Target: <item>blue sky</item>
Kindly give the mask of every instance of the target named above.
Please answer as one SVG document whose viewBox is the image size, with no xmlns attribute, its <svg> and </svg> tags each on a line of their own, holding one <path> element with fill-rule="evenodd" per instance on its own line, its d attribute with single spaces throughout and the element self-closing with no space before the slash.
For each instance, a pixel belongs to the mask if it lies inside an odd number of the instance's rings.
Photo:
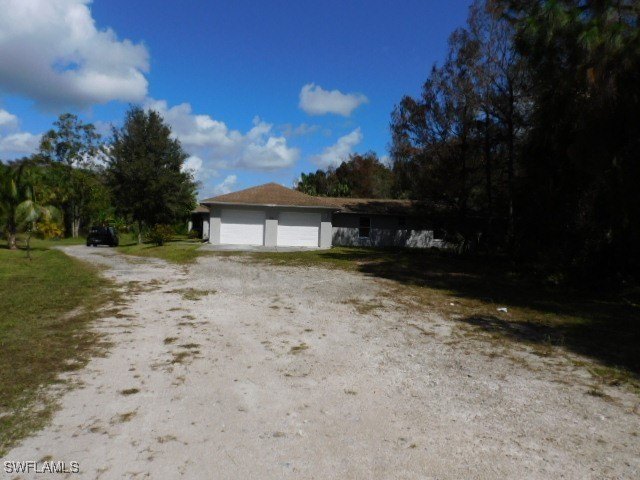
<svg viewBox="0 0 640 480">
<path fill-rule="evenodd" d="M 388 155 L 390 112 L 404 94 L 417 94 L 433 63 L 444 59 L 449 33 L 464 24 L 470 2 L 461 0 L 383 1 L 200 1 L 163 2 L 156 0 L 0 0 L 0 141 L 0 159 L 10 159 L 30 153 L 37 145 L 39 135 L 51 126 L 58 113 L 72 111 L 107 133 L 109 123 L 119 124 L 130 102 L 153 108 L 163 114 L 191 157 L 188 162 L 202 184 L 201 197 L 273 181 L 289 186 L 301 172 L 336 164 L 350 153 L 372 150 L 382 157 Z"/>
</svg>

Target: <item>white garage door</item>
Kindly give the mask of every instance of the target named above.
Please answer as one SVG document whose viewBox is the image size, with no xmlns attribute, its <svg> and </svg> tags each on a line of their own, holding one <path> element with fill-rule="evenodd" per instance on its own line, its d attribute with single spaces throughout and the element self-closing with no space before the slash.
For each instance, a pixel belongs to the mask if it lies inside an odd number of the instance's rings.
<svg viewBox="0 0 640 480">
<path fill-rule="evenodd" d="M 222 209 L 221 214 L 220 239 L 220 244 L 251 245 L 264 245 L 264 235 L 265 215 L 264 211 Z"/>
<path fill-rule="evenodd" d="M 281 212 L 279 217 L 277 237 L 277 246 L 319 246 L 320 213 Z"/>
</svg>

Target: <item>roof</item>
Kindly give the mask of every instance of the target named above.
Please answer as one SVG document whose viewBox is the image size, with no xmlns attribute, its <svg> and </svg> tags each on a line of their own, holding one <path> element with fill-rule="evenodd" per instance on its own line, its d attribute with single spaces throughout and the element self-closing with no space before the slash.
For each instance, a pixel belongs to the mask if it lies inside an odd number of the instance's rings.
<svg viewBox="0 0 640 480">
<path fill-rule="evenodd" d="M 308 195 L 299 191 L 290 189 L 275 183 L 268 183 L 266 184 L 202 200 L 200 204 L 211 205 L 229 204 L 236 205 L 255 205 L 278 206 L 312 207 L 334 209 L 335 205 L 330 202 L 327 198 Z"/>
<path fill-rule="evenodd" d="M 373 214 L 390 215 L 403 215 L 412 214 L 424 207 L 420 202 L 409 200 L 387 199 L 340 198 L 328 198 L 337 208 L 340 212 L 345 213 Z"/>
<path fill-rule="evenodd" d="M 191 213 L 209 213 L 209 208 L 201 204 L 199 204 L 196 208 L 191 211 Z"/>
<path fill-rule="evenodd" d="M 283 186 L 275 183 L 266 184 L 209 198 L 201 201 L 201 205 L 241 205 L 264 206 L 284 206 L 316 208 L 324 208 L 343 213 L 393 215 L 416 215 L 423 214 L 427 211 L 434 211 L 435 205 L 429 205 L 424 202 L 413 200 L 387 199 L 376 199 L 312 196 Z"/>
</svg>

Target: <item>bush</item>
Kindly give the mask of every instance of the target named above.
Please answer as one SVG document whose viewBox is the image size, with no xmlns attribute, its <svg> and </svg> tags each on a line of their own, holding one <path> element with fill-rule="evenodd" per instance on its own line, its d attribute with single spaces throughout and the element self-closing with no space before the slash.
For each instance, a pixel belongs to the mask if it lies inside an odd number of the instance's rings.
<svg viewBox="0 0 640 480">
<path fill-rule="evenodd" d="M 187 236 L 191 239 L 200 239 L 201 237 L 201 233 L 197 230 L 192 230 L 188 232 Z"/>
<path fill-rule="evenodd" d="M 52 221 L 41 221 L 36 226 L 36 231 L 39 236 L 44 239 L 57 239 L 62 237 L 64 232 L 62 226 L 56 222 Z"/>
<path fill-rule="evenodd" d="M 162 246 L 167 242 L 171 240 L 174 234 L 174 229 L 169 225 L 157 224 L 147 233 L 147 239 L 151 242 L 158 246 Z"/>
</svg>

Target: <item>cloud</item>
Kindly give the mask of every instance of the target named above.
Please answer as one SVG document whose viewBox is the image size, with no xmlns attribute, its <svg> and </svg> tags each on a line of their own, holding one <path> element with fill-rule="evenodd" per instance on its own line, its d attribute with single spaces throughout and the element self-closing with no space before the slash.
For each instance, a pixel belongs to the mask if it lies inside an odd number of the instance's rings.
<svg viewBox="0 0 640 480">
<path fill-rule="evenodd" d="M 19 126 L 19 120 L 17 116 L 5 110 L 0 109 L 0 152 L 3 156 L 12 158 L 33 153 L 38 149 L 40 141 L 41 135 L 20 131 Z"/>
<path fill-rule="evenodd" d="M 316 125 L 312 124 L 302 123 L 301 125 L 295 126 L 291 124 L 285 124 L 280 126 L 279 129 L 282 133 L 283 136 L 289 138 L 294 137 L 298 137 L 302 136 L 311 135 L 317 132 L 321 129 L 320 125 Z"/>
<path fill-rule="evenodd" d="M 186 159 L 183 165 L 183 170 L 192 172 L 195 175 L 197 175 L 201 168 L 203 163 L 202 159 L 196 156 L 191 156 Z"/>
<path fill-rule="evenodd" d="M 263 121 L 258 117 L 253 118 L 253 127 L 244 134 L 237 130 L 229 129 L 226 124 L 207 115 L 193 113 L 191 105 L 186 102 L 169 108 L 167 101 L 149 99 L 144 106 L 160 113 L 172 128 L 173 133 L 181 142 L 187 152 L 202 159 L 201 170 L 214 169 L 242 168 L 253 170 L 271 171 L 292 166 L 300 156 L 299 150 L 288 146 L 286 137 L 275 135 L 273 125 Z"/>
<path fill-rule="evenodd" d="M 14 115 L 5 110 L 0 109 L 0 128 L 13 128 L 17 127 L 18 123 L 18 118 Z"/>
<path fill-rule="evenodd" d="M 19 132 L 0 137 L 0 153 L 21 154 L 25 155 L 33 153 L 38 149 L 40 141 L 41 135 L 38 135 L 26 132 Z"/>
<path fill-rule="evenodd" d="M 360 127 L 358 127 L 350 133 L 339 138 L 335 144 L 325 148 L 322 153 L 311 157 L 311 161 L 324 168 L 332 166 L 332 167 L 336 167 L 346 160 L 351 153 L 353 153 L 353 148 L 361 142 L 363 138 Z"/>
<path fill-rule="evenodd" d="M 230 193 L 235 187 L 237 183 L 237 175 L 228 175 L 222 182 L 216 185 L 213 190 L 213 196 L 215 196 Z"/>
<path fill-rule="evenodd" d="M 23 95 L 32 99 L 40 106 L 50 109 L 65 106 L 87 107 L 93 104 L 104 103 L 114 100 L 129 102 L 141 101 L 147 94 L 148 83 L 145 75 L 149 67 L 149 56 L 145 45 L 133 43 L 129 40 L 119 40 L 112 29 L 97 29 L 89 7 L 91 0 L 0 0 L 0 89 L 13 94 Z"/>
<path fill-rule="evenodd" d="M 326 91 L 321 86 L 310 83 L 303 86 L 299 95 L 300 100 L 299 107 L 309 115 L 322 115 L 330 113 L 341 115 L 347 117 L 359 106 L 364 103 L 368 103 L 367 97 L 361 94 L 354 93 L 344 94 L 338 90 Z"/>
</svg>

